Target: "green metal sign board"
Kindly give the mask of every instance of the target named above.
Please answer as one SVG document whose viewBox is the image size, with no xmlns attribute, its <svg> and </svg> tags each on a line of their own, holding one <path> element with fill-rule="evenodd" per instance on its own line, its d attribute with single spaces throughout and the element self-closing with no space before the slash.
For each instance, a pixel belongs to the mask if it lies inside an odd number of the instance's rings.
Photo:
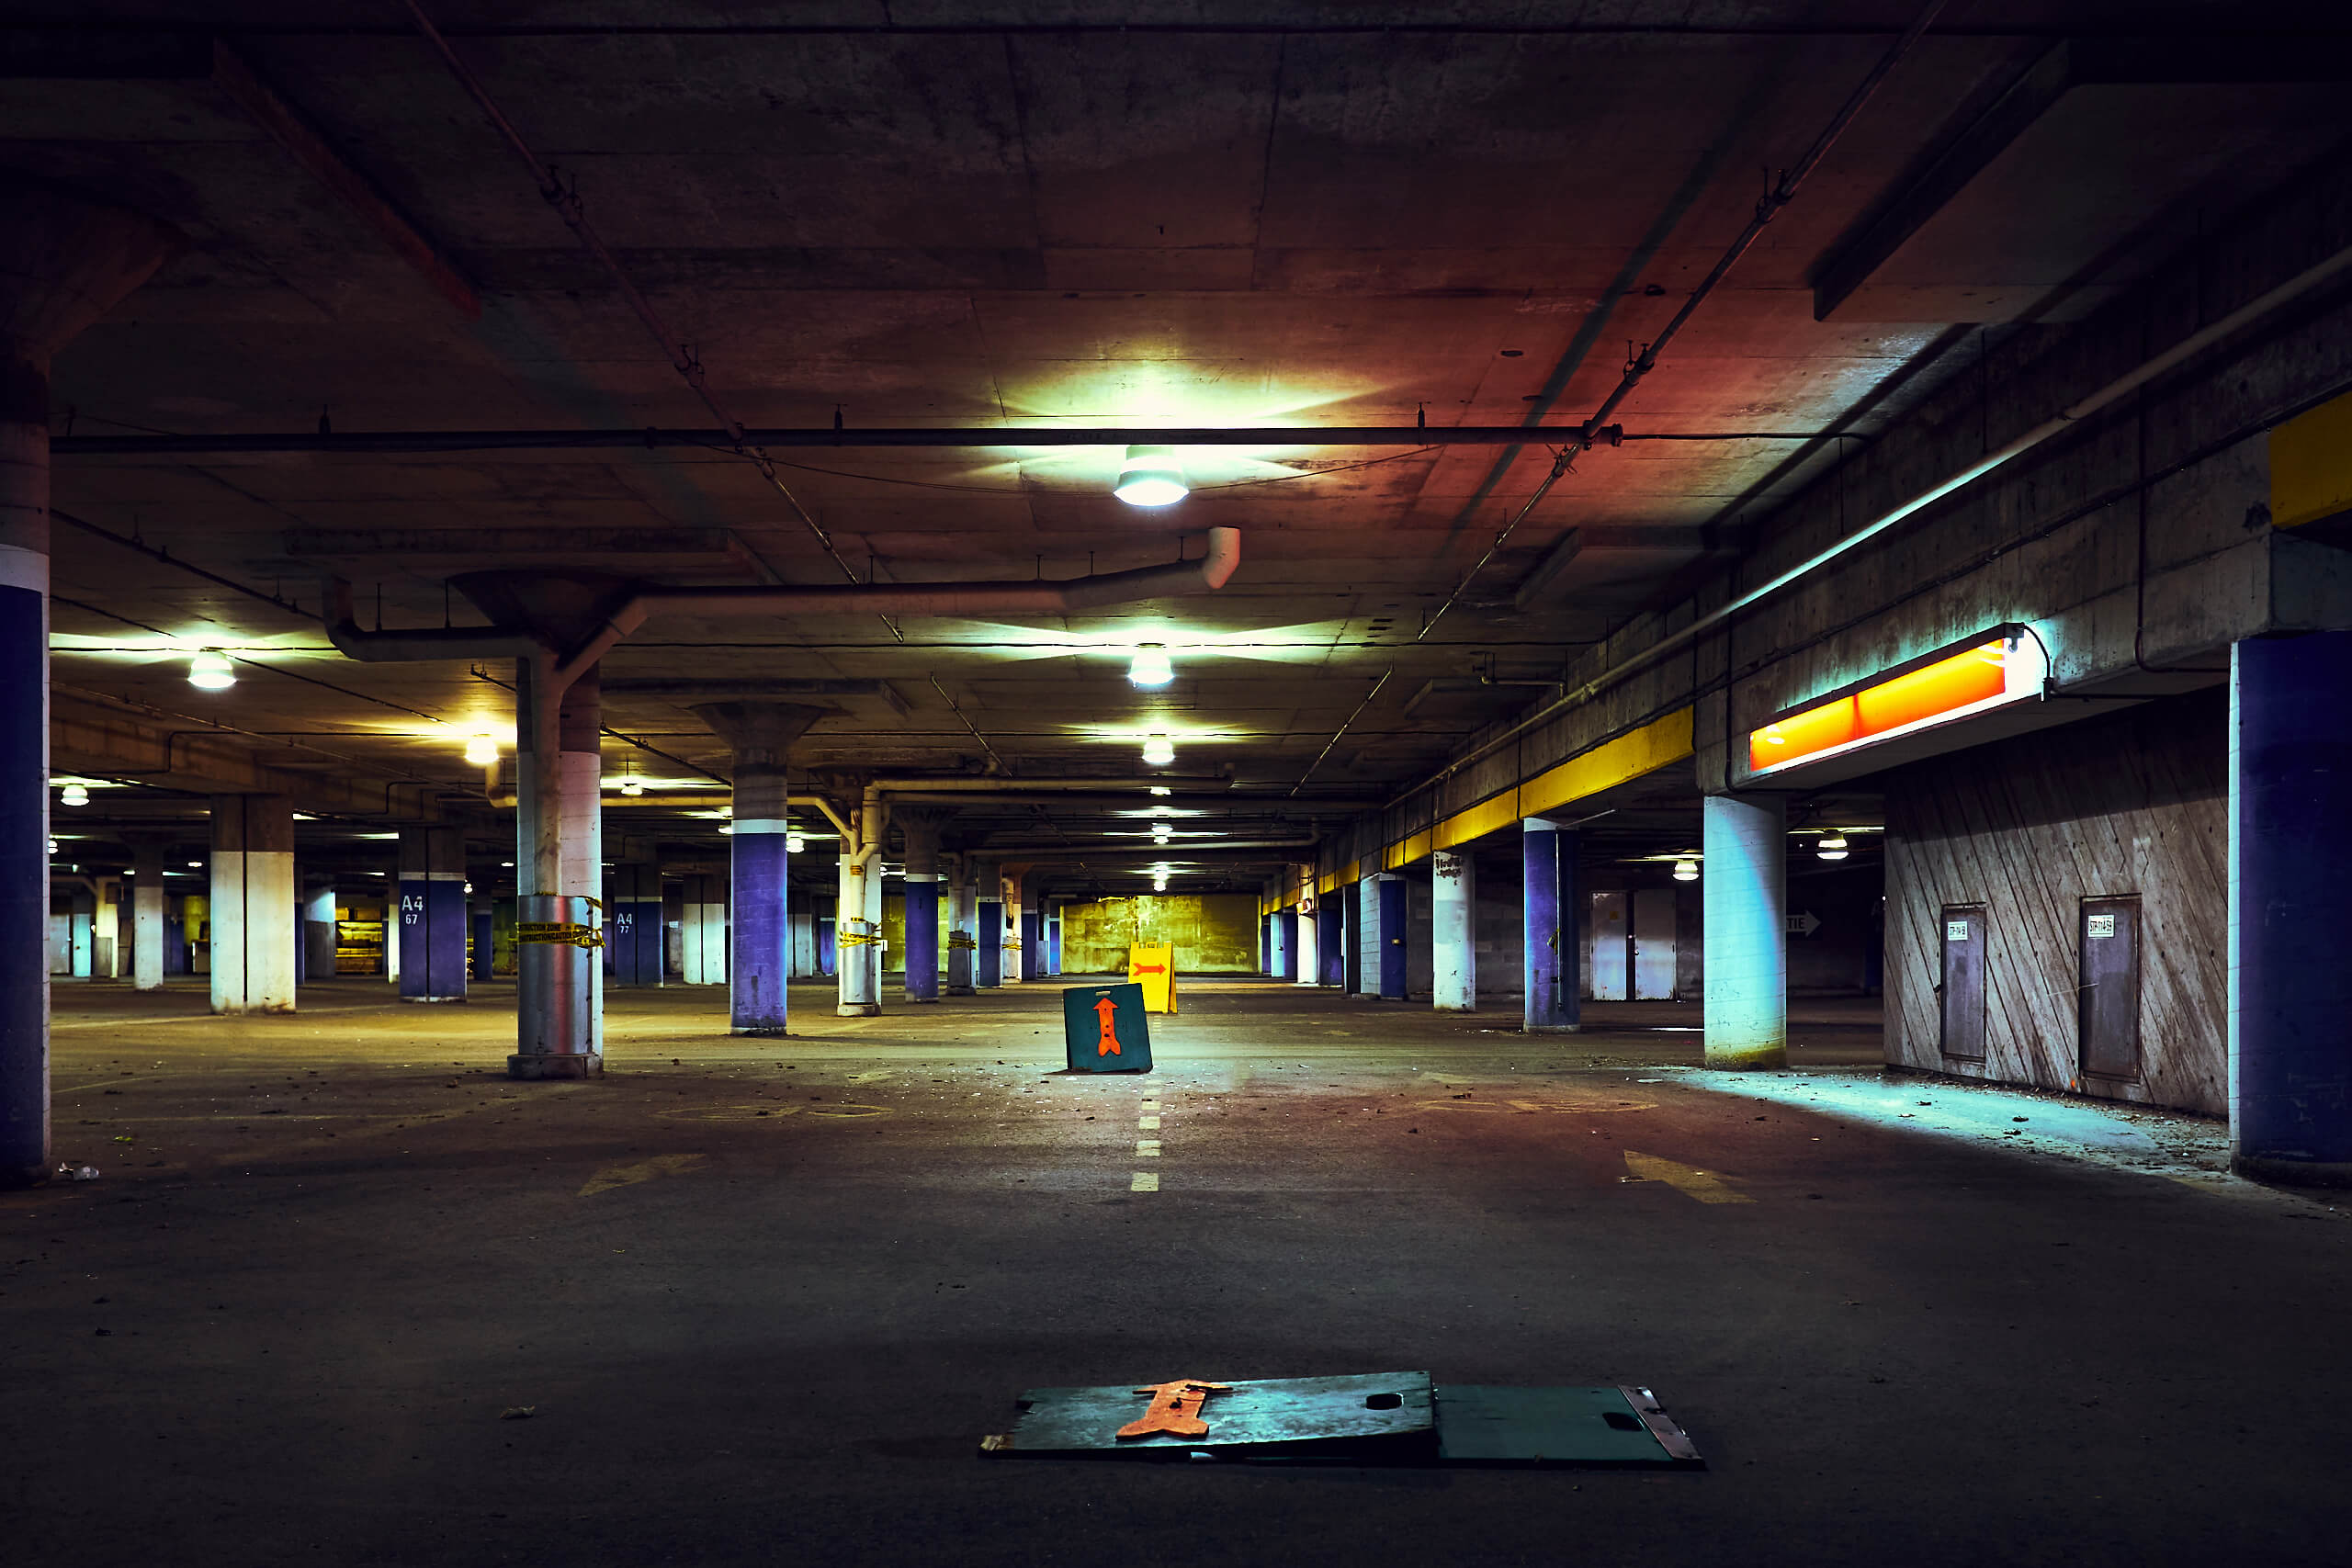
<svg viewBox="0 0 2352 1568">
<path fill-rule="evenodd" d="M 1153 1067 L 1142 986 L 1128 982 L 1068 988 L 1063 991 L 1068 1068 L 1073 1072 L 1148 1072 Z"/>
</svg>

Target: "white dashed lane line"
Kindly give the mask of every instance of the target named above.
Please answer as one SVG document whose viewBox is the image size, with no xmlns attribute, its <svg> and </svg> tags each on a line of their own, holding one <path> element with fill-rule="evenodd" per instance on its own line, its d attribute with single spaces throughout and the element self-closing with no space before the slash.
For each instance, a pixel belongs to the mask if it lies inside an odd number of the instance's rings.
<svg viewBox="0 0 2352 1568">
<path fill-rule="evenodd" d="M 1140 1101 L 1136 1127 L 1139 1132 L 1158 1133 L 1160 1129 L 1159 1104 L 1157 1099 L 1147 1099 Z M 1132 1172 L 1130 1190 L 1134 1192 L 1157 1192 L 1159 1189 L 1159 1178 L 1156 1171 Z M 1157 1138 L 1137 1138 L 1135 1148 L 1137 1159 L 1160 1157 L 1162 1142 Z"/>
</svg>

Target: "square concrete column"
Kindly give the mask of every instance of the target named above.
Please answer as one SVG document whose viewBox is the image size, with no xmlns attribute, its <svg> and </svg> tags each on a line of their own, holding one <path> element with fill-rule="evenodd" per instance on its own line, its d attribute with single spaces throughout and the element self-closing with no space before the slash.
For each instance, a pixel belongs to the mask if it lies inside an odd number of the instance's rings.
<svg viewBox="0 0 2352 1568">
<path fill-rule="evenodd" d="M 132 905 L 133 908 L 133 981 L 136 990 L 153 990 L 161 987 L 165 970 L 165 896 L 164 883 L 164 847 L 158 843 L 134 845 Z"/>
<path fill-rule="evenodd" d="M 1523 1030 L 1530 1032 L 1573 1032 L 1580 1028 L 1581 954 L 1577 929 L 1579 836 L 1541 818 L 1522 819 Z"/>
<path fill-rule="evenodd" d="M 295 929 L 296 899 L 291 801 L 285 795 L 218 795 L 211 799 L 212 842 L 209 902 L 211 1006 L 216 1013 L 286 1012 L 295 1010 Z"/>
<path fill-rule="evenodd" d="M 973 859 L 967 853 L 951 856 L 952 870 L 948 897 L 945 996 L 967 996 L 974 993 L 978 940 L 978 898 L 973 881 Z"/>
<path fill-rule="evenodd" d="M 1786 1066 L 1785 802 L 1779 795 L 1707 795 L 1702 802 L 1703 984 L 1704 1058 L 1708 1066 L 1721 1068 L 1779 1068 Z"/>
<path fill-rule="evenodd" d="M 1402 886 L 1392 874 L 1375 874 L 1361 878 L 1356 889 L 1358 917 L 1355 942 L 1359 975 L 1354 994 L 1375 998 L 1384 994 L 1384 977 L 1391 947 L 1384 917 L 1384 887 Z M 1396 944 L 1397 981 L 1402 991 L 1401 906 Z"/>
<path fill-rule="evenodd" d="M 1317 897 L 1314 890 L 1314 874 L 1311 867 L 1305 870 L 1302 898 L 1296 911 L 1295 969 L 1295 984 L 1315 987 L 1321 983 L 1321 951 Z"/>
<path fill-rule="evenodd" d="M 420 1002 L 460 1002 L 467 997 L 466 953 L 468 928 L 463 831 L 453 826 L 403 828 L 401 834 L 395 938 L 400 947 L 400 995 L 403 1000 Z"/>
<path fill-rule="evenodd" d="M 1475 935 L 1475 863 L 1467 852 L 1438 851 L 1432 856 L 1433 1002 L 1437 1010 L 1475 1011 L 1476 996 Z"/>
<path fill-rule="evenodd" d="M 1347 899 L 1346 892 L 1336 890 L 1329 895 L 1318 895 L 1316 908 L 1317 970 L 1317 985 L 1326 987 L 1344 987 L 1346 968 L 1344 915 Z"/>
<path fill-rule="evenodd" d="M 728 978 L 728 883 L 725 874 L 696 871 L 683 878 L 684 898 L 682 916 L 682 980 L 687 985 L 725 985 Z"/>
<path fill-rule="evenodd" d="M 1023 903 L 1021 876 L 1009 867 L 1007 873 L 1000 876 L 1003 913 L 1001 940 L 1003 949 L 999 978 L 1001 985 L 1017 984 L 1027 978 L 1023 956 Z"/>
<path fill-rule="evenodd" d="M 2240 641 L 2233 649 L 2229 752 L 2228 1016 L 2229 1111 L 2233 1168 L 2267 1179 L 2341 1187 L 2352 1183 L 2352 969 L 2344 955 L 2344 892 L 2352 864 L 2352 631 Z"/>
<path fill-rule="evenodd" d="M 485 980 L 494 977 L 495 924 L 494 903 L 490 899 L 476 898 L 469 907 L 470 946 L 469 951 L 469 980 Z M 660 923 L 657 912 L 656 929 L 658 945 Z"/>
<path fill-rule="evenodd" d="M 331 979 L 337 975 L 337 890 L 332 884 L 307 893 L 301 911 L 300 938 L 305 959 L 304 978 L 310 981 Z"/>
<path fill-rule="evenodd" d="M 618 857 L 605 874 L 605 937 L 612 985 L 629 987 L 660 987 L 664 979 L 665 913 L 658 844 L 647 838 L 623 840 Z"/>
</svg>

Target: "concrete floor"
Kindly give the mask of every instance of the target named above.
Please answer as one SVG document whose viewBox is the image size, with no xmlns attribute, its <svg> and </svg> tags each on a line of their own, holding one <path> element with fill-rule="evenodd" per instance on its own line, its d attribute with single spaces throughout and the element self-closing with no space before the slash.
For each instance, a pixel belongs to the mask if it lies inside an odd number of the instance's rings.
<svg viewBox="0 0 2352 1568">
<path fill-rule="evenodd" d="M 1799 1006 L 1799 1073 L 1731 1077 L 1700 1072 L 1692 1008 L 1600 1007 L 1587 1034 L 1531 1040 L 1505 1015 L 1447 1016 L 1254 983 L 1197 984 L 1154 1032 L 1160 1070 L 1148 1077 L 1064 1077 L 1052 986 L 846 1021 L 810 987 L 797 1039 L 732 1041 L 715 989 L 612 995 L 607 1078 L 585 1085 L 510 1083 L 511 988 L 458 1008 L 388 1005 L 380 982 L 309 988 L 293 1018 L 214 1021 L 197 988 L 56 987 L 58 1155 L 103 1168 L 99 1179 L 0 1198 L 0 1560 L 13 1563 L 1234 1562 L 2342 1563 L 2347 1560 L 2346 1301 L 2352 1298 L 2352 1234 L 2330 1204 L 2220 1175 L 2211 1124 L 1878 1073 L 1874 1012 L 1855 1003 Z M 1403 1370 L 1473 1383 L 1641 1382 L 1656 1388 L 1712 1461 L 1705 1474 L 1541 1473 L 980 1461 L 1023 1387 Z"/>
</svg>

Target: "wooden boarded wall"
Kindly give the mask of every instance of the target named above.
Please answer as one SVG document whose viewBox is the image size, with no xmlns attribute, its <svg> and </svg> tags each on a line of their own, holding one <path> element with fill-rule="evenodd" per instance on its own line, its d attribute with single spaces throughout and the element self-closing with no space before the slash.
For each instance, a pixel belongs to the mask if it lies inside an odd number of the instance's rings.
<svg viewBox="0 0 2352 1568">
<path fill-rule="evenodd" d="M 2216 691 L 2156 703 L 1916 764 L 1887 774 L 1886 1059 L 1898 1065 L 2223 1115 L 2226 1111 L 2226 695 Z M 2081 899 L 2132 895 L 2142 899 L 2139 1081 L 2086 1079 L 2079 1071 L 2077 1004 Z M 1984 904 L 1987 928 L 1984 1061 L 1972 1064 L 1942 1055 L 1939 997 L 1944 905 Z"/>
</svg>

